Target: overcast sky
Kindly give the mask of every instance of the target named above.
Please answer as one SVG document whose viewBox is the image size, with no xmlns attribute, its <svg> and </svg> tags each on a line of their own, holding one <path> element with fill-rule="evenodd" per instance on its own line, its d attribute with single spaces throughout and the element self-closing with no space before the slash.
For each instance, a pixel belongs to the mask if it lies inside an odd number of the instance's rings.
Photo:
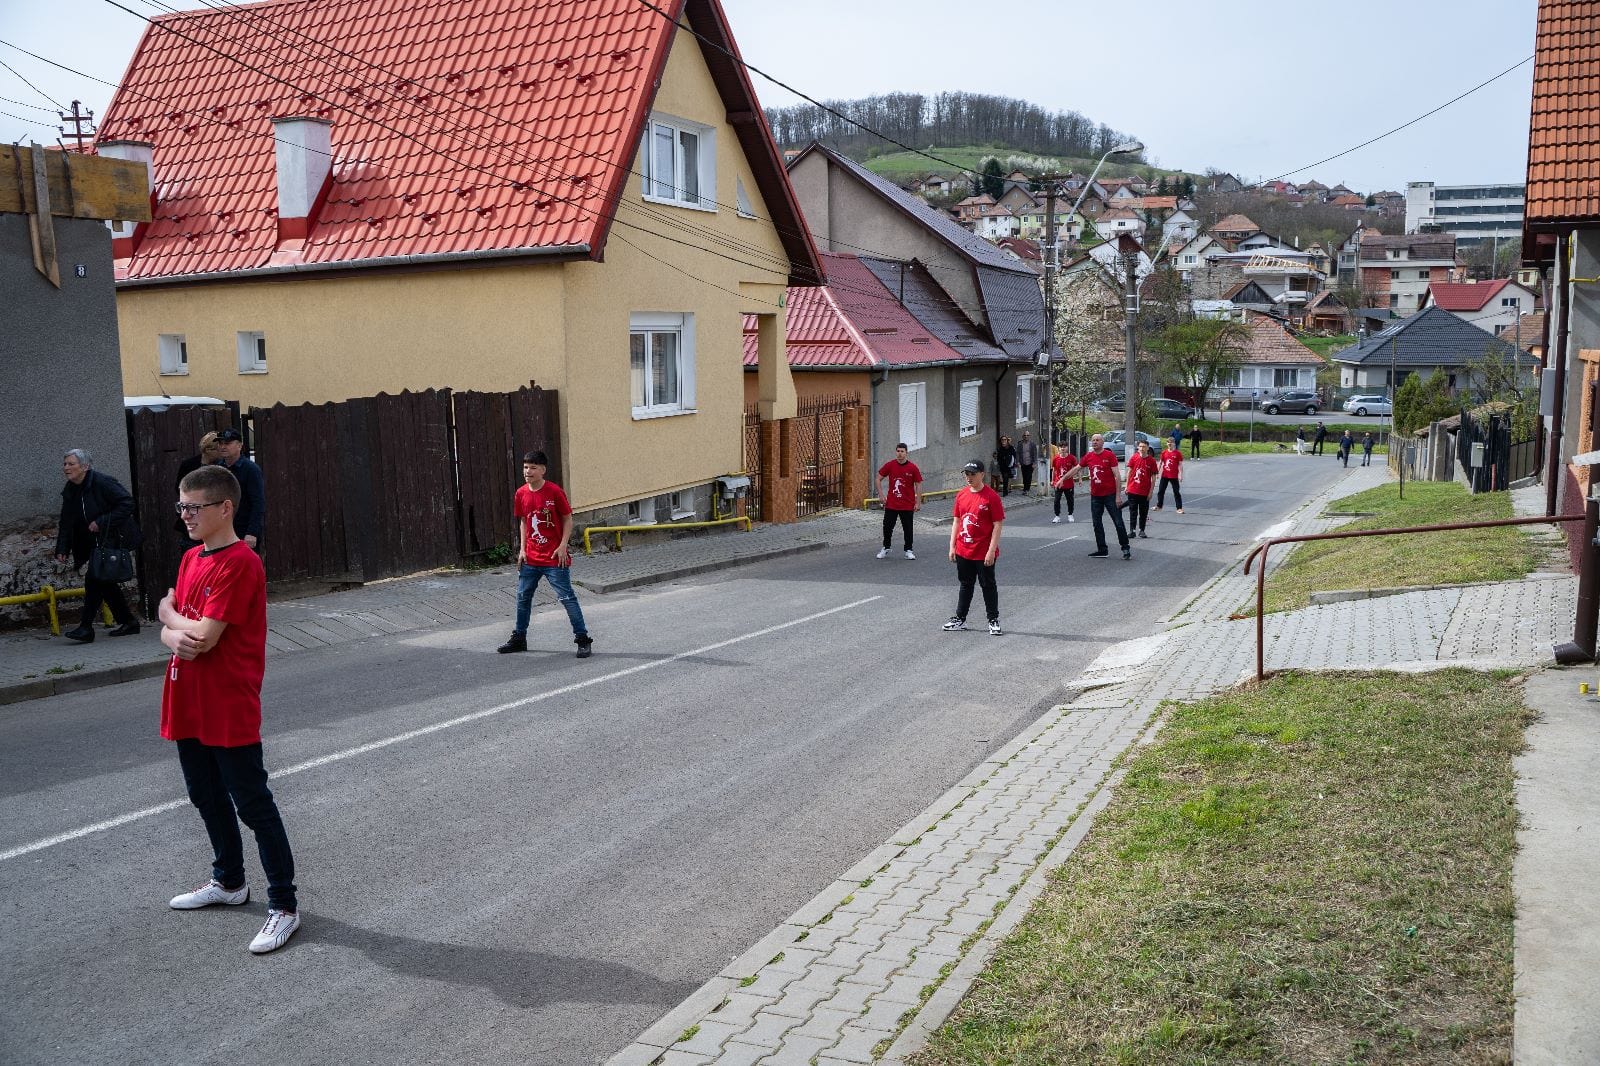
<svg viewBox="0 0 1600 1066">
<path fill-rule="evenodd" d="M 1126 8 L 1078 3 L 991 8 L 965 0 L 812 0 L 794 5 L 765 0 L 722 0 L 746 61 L 818 98 L 846 98 L 884 92 L 962 90 L 1019 97 L 1049 109 L 1072 109 L 1144 140 L 1153 161 L 1172 168 L 1229 170 L 1248 180 L 1269 178 L 1338 153 L 1422 114 L 1532 54 L 1537 0 L 1363 0 L 1274 7 L 1255 0 L 1151 0 Z M 1524 180 L 1532 63 L 1525 64 L 1482 90 L 1382 142 L 1291 176 L 1372 191 L 1420 180 L 1459 184 Z M 0 38 L 109 82 L 119 80 L 146 23 L 99 0 L 0 0 Z M 11 72 L 0 67 L 0 140 L 54 140 L 55 118 L 37 107 L 50 104 Z M 0 59 L 63 106 L 78 98 L 99 114 L 112 90 L 0 46 Z M 753 77 L 764 105 L 781 106 L 798 101 L 769 82 Z M 153 13 L 141 0 L 124 0 L 126 6 Z"/>
</svg>

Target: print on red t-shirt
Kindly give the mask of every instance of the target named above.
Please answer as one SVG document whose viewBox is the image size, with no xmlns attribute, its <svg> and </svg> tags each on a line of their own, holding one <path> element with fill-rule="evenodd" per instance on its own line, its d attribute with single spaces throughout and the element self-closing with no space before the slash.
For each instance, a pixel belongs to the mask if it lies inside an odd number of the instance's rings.
<svg viewBox="0 0 1600 1066">
<path fill-rule="evenodd" d="M 1090 471 L 1090 492 L 1092 496 L 1100 496 L 1115 495 L 1118 487 L 1118 460 L 1115 454 L 1105 447 L 1097 451 L 1091 451 L 1081 459 L 1081 465 Z"/>
<path fill-rule="evenodd" d="M 1136 495 L 1149 496 L 1158 466 L 1156 458 L 1152 456 L 1135 455 L 1128 462 L 1129 470 L 1127 492 Z"/>
<path fill-rule="evenodd" d="M 1160 475 L 1164 478 L 1178 478 L 1183 457 L 1181 452 L 1168 446 L 1160 455 Z"/>
<path fill-rule="evenodd" d="M 525 561 L 528 565 L 548 567 L 558 566 L 556 552 L 561 546 L 562 519 L 572 513 L 568 498 L 559 486 L 547 479 L 536 492 L 525 484 L 519 487 L 515 495 L 514 510 L 517 519 L 527 519 L 524 545 Z"/>
<path fill-rule="evenodd" d="M 883 498 L 883 507 L 887 510 L 915 510 L 917 502 L 917 486 L 923 479 L 918 467 L 910 461 L 902 463 L 897 460 L 889 460 L 878 471 L 879 476 L 886 478 L 888 483 Z"/>
<path fill-rule="evenodd" d="M 161 716 L 161 737 L 170 740 L 196 739 L 210 746 L 233 747 L 259 743 L 261 718 L 260 691 L 263 678 L 266 634 L 266 586 L 262 561 L 242 540 L 208 555 L 201 546 L 190 550 L 181 559 L 172 604 L 183 617 L 195 620 L 206 618 L 228 623 L 214 648 L 187 662 L 174 654 L 165 675 Z"/>
<path fill-rule="evenodd" d="M 1079 463 L 1077 457 L 1069 452 L 1059 454 L 1052 458 L 1051 465 L 1053 474 L 1052 479 L 1053 486 L 1057 488 L 1065 488 L 1070 487 L 1070 482 L 1064 480 L 1066 473 Z"/>
<path fill-rule="evenodd" d="M 967 559 L 981 561 L 986 558 L 995 523 L 1005 520 L 1005 512 L 1001 497 L 990 487 L 986 485 L 976 493 L 966 488 L 956 494 L 953 510 L 953 519 L 955 526 L 955 550 L 957 555 Z"/>
</svg>

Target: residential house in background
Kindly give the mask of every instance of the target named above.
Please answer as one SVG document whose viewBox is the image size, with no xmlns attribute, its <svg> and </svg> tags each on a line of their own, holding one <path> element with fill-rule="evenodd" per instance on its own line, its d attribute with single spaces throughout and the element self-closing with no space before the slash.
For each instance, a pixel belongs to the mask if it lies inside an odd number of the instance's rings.
<svg viewBox="0 0 1600 1066">
<path fill-rule="evenodd" d="M 1455 240 L 1450 234 L 1387 236 L 1375 233 L 1363 233 L 1359 249 L 1359 284 L 1370 306 L 1387 306 L 1395 313 L 1402 316 L 1414 313 L 1422 306 L 1423 298 L 1431 285 L 1453 281 L 1456 270 Z"/>
<path fill-rule="evenodd" d="M 1025 183 L 1009 183 L 997 202 L 1005 207 L 1014 214 L 1019 215 L 1026 211 L 1038 207 L 1043 199 L 1043 194 L 1034 195 Z"/>
<path fill-rule="evenodd" d="M 1458 248 L 1471 248 L 1484 242 L 1513 241 L 1521 238 L 1526 189 L 1524 184 L 1457 185 L 1451 186 L 1437 185 L 1432 182 L 1409 182 L 1403 203 L 1406 233 L 1435 232 L 1453 234 Z"/>
<path fill-rule="evenodd" d="M 1451 389 L 1466 389 L 1473 385 L 1473 366 L 1487 358 L 1501 359 L 1532 371 L 1534 361 L 1528 353 L 1438 307 L 1430 307 L 1390 325 L 1357 344 L 1334 353 L 1332 359 L 1340 368 L 1340 388 L 1382 393 L 1393 397 L 1392 390 L 1414 373 L 1425 378 L 1435 372 L 1446 373 Z"/>
<path fill-rule="evenodd" d="M 1280 322 L 1267 315 L 1246 310 L 1243 319 L 1249 333 L 1239 357 L 1239 366 L 1223 374 L 1210 398 L 1213 405 L 1224 397 L 1242 400 L 1257 400 L 1269 394 L 1287 389 L 1316 389 L 1316 373 L 1325 365 L 1321 357 L 1297 339 Z"/>
<path fill-rule="evenodd" d="M 1039 241 L 1021 237 L 1008 237 L 999 239 L 993 242 L 1001 250 L 1013 256 L 1036 273 L 1043 274 L 1043 259 Z"/>
<path fill-rule="evenodd" d="M 1110 207 L 1094 221 L 1095 229 L 1102 240 L 1110 241 L 1125 233 L 1137 238 L 1142 238 L 1145 231 L 1145 221 L 1135 212 L 1128 208 L 1117 206 L 1117 201 L 1113 200 L 1113 206 Z"/>
<path fill-rule="evenodd" d="M 238 400 L 246 406 L 332 401 L 406 389 L 513 390 L 532 381 L 559 392 L 564 488 L 586 518 L 622 516 L 633 502 L 670 493 L 708 514 L 715 478 L 744 468 L 743 315 L 756 314 L 775 357 L 763 370 L 763 400 L 774 415 L 793 399 L 782 349 L 785 290 L 817 283 L 819 262 L 718 0 L 671 0 L 662 14 L 626 0 L 463 0 L 447 5 L 384 0 L 326 0 L 275 6 L 271 21 L 252 22 L 222 8 L 155 17 L 100 125 L 98 152 L 147 162 L 154 186 L 154 221 L 114 233 L 123 382 L 143 393 L 158 374 L 162 388 Z M 357 95 L 345 74 L 281 56 L 284 34 L 312 37 L 386 73 Z M 225 38 L 244 66 L 202 42 Z M 458 146 L 463 136 L 493 141 L 493 150 Z"/>
<path fill-rule="evenodd" d="M 1545 342 L 1546 312 L 1542 310 L 1521 315 L 1517 321 L 1500 326 L 1496 334 L 1500 338 L 1529 353 L 1543 367 L 1546 348 Z"/>
<path fill-rule="evenodd" d="M 1075 217 L 1071 213 L 1071 201 L 1065 198 L 1057 199 L 1054 215 L 1058 241 L 1075 243 L 1082 239 L 1085 221 L 1081 213 Z M 1046 235 L 1049 218 L 1045 203 L 1029 209 L 1023 209 L 1019 214 L 1019 236 L 1026 239 L 1043 240 Z"/>
<path fill-rule="evenodd" d="M 1260 227 L 1246 216 L 1236 213 L 1223 217 L 1207 231 L 1212 237 L 1220 241 L 1229 243 L 1241 241 L 1260 231 Z"/>
<path fill-rule="evenodd" d="M 1437 306 L 1481 328 L 1498 333 L 1501 327 L 1515 322 L 1521 315 L 1537 307 L 1538 297 L 1533 291 L 1510 279 L 1499 279 L 1485 282 L 1436 283 L 1431 285 L 1424 297 L 1424 306 Z"/>
</svg>

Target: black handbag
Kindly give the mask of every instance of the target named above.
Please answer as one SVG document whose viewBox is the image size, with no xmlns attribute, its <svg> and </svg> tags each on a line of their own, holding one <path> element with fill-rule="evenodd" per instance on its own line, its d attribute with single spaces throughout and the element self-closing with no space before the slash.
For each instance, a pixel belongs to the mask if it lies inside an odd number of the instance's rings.
<svg viewBox="0 0 1600 1066">
<path fill-rule="evenodd" d="M 109 546 L 102 541 L 97 541 L 88 563 L 87 576 L 96 581 L 120 584 L 133 580 L 135 576 L 135 563 L 132 549 Z"/>
</svg>

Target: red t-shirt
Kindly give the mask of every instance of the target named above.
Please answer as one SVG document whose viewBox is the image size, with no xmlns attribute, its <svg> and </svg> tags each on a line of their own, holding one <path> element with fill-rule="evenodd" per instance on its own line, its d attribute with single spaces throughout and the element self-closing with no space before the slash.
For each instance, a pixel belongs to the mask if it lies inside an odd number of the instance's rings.
<svg viewBox="0 0 1600 1066">
<path fill-rule="evenodd" d="M 1080 459 L 1080 464 L 1090 472 L 1090 492 L 1092 496 L 1100 496 L 1115 495 L 1118 488 L 1118 459 L 1110 449 L 1102 447 L 1099 451 L 1091 451 Z"/>
<path fill-rule="evenodd" d="M 990 487 L 986 485 L 976 492 L 966 487 L 956 494 L 953 510 L 955 554 L 967 559 L 981 561 L 986 557 L 995 524 L 1005 519 L 1005 512 L 1001 497 Z"/>
<path fill-rule="evenodd" d="M 161 716 L 161 737 L 170 740 L 196 739 L 209 746 L 234 747 L 260 743 L 261 715 L 260 692 L 263 677 L 267 626 L 265 574 L 260 557 L 241 541 L 208 555 L 202 546 L 188 550 L 181 559 L 172 604 L 183 617 L 195 620 L 209 618 L 228 623 L 215 647 L 188 662 L 173 654 L 164 681 Z"/>
<path fill-rule="evenodd" d="M 1051 466 L 1053 474 L 1052 485 L 1057 488 L 1070 488 L 1070 482 L 1064 480 L 1066 473 L 1079 463 L 1077 457 L 1071 453 L 1060 453 L 1051 459 Z"/>
<path fill-rule="evenodd" d="M 917 486 L 923 479 L 919 469 L 912 461 L 902 463 L 897 460 L 890 460 L 883 465 L 877 473 L 888 480 L 888 485 L 883 497 L 883 505 L 886 510 L 908 511 L 917 509 Z"/>
<path fill-rule="evenodd" d="M 1160 475 L 1164 478 L 1179 478 L 1181 464 L 1183 460 L 1182 452 L 1169 446 L 1160 453 Z"/>
<path fill-rule="evenodd" d="M 1127 492 L 1131 494 L 1146 496 L 1150 495 L 1158 465 L 1155 456 L 1144 456 L 1135 454 L 1128 462 L 1129 470 Z"/>
<path fill-rule="evenodd" d="M 524 545 L 525 561 L 528 565 L 550 567 L 557 566 L 556 553 L 561 544 L 560 539 L 563 518 L 572 512 L 567 496 L 557 484 L 546 480 L 536 492 L 525 484 L 517 489 L 514 500 L 514 513 L 518 520 L 527 519 Z"/>
</svg>

